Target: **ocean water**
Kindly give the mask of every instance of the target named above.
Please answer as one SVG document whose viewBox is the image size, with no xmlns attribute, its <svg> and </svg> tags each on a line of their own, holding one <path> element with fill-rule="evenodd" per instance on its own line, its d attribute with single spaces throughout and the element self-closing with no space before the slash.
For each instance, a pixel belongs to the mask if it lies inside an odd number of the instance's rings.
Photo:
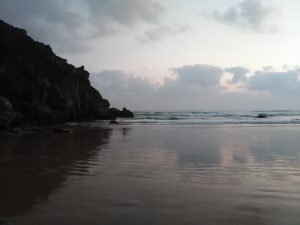
<svg viewBox="0 0 300 225">
<path fill-rule="evenodd" d="M 99 225 L 153 225 L 157 224 L 178 225 L 300 225 L 300 126 L 294 123 L 270 124 L 224 124 L 224 120 L 237 121 L 236 117 L 243 118 L 243 115 L 249 115 L 249 120 L 257 121 L 253 118 L 257 113 L 226 116 L 220 112 L 210 112 L 207 120 L 217 121 L 221 116 L 222 124 L 205 126 L 185 118 L 192 123 L 173 123 L 177 119 L 162 120 L 170 115 L 181 118 L 194 113 L 167 113 L 163 116 L 159 113 L 147 113 L 160 118 L 158 123 L 153 118 L 147 119 L 155 122 L 148 123 L 140 122 L 146 113 L 140 113 L 136 119 L 122 121 L 121 125 L 106 125 L 97 122 L 86 124 L 70 124 L 63 126 L 73 131 L 69 133 L 55 133 L 51 128 L 37 133 L 9 134 L 0 134 L 0 225 L 80 225 L 84 224 Z M 287 118 L 291 121 L 299 116 L 296 112 L 283 115 L 276 116 Z M 205 113 L 196 113 L 198 118 Z"/>
<path fill-rule="evenodd" d="M 132 124 L 139 124 L 146 125 L 144 124 L 155 125 L 300 125 L 300 111 L 280 110 L 273 110 L 271 111 L 196 111 L 194 112 L 190 111 L 182 112 L 178 111 L 170 112 L 135 112 L 135 118 L 129 119 L 123 119 L 119 121 Z M 266 114 L 268 118 L 255 118 L 260 114 Z"/>
</svg>

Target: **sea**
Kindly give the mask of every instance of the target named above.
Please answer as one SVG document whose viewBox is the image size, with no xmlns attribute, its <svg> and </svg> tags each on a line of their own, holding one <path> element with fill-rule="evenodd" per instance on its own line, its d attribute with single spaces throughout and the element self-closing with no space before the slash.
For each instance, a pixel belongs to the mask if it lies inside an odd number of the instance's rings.
<svg viewBox="0 0 300 225">
<path fill-rule="evenodd" d="M 281 110 L 259 111 L 245 111 L 231 110 L 223 111 L 155 111 L 151 112 L 147 111 L 135 111 L 135 118 L 125 119 L 120 119 L 119 122 L 134 125 L 182 125 L 195 126 L 200 125 L 207 126 L 220 125 L 218 126 L 247 125 L 263 125 L 267 126 L 276 125 L 300 125 L 300 110 Z M 266 118 L 258 118 L 256 117 L 261 114 L 266 115 Z"/>
</svg>

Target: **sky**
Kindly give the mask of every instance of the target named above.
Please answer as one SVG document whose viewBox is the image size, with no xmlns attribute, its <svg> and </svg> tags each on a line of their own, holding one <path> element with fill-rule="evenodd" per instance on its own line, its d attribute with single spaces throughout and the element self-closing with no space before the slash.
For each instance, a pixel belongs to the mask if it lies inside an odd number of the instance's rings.
<svg viewBox="0 0 300 225">
<path fill-rule="evenodd" d="M 0 19 L 18 27 L 25 28 L 30 36 L 39 41 L 50 44 L 56 54 L 67 59 L 69 63 L 79 66 L 83 65 L 90 73 L 91 84 L 98 90 L 104 98 L 108 98 L 112 106 L 119 107 L 125 106 L 134 110 L 211 110 L 224 109 L 229 110 L 300 109 L 300 2 L 295 0 L 172 0 L 10 0 L 0 0 Z"/>
</svg>

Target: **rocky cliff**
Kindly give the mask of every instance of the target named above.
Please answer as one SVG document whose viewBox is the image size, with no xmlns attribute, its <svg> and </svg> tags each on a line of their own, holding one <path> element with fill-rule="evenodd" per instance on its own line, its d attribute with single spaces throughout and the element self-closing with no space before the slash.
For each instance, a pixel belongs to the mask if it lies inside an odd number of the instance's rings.
<svg viewBox="0 0 300 225">
<path fill-rule="evenodd" d="M 72 65 L 67 63 L 67 60 L 59 57 L 54 54 L 50 46 L 35 41 L 27 35 L 25 30 L 13 27 L 0 20 L 0 97 L 2 97 L 2 104 L 9 104 L 2 107 L 7 111 L 11 103 L 15 117 L 20 122 L 48 124 L 59 123 L 69 121 L 79 121 L 97 119 L 101 119 L 109 117 L 108 109 L 110 105 L 108 100 L 102 98 L 98 91 L 91 86 L 89 80 L 89 73 L 85 70 L 83 66 L 77 68 Z"/>
</svg>

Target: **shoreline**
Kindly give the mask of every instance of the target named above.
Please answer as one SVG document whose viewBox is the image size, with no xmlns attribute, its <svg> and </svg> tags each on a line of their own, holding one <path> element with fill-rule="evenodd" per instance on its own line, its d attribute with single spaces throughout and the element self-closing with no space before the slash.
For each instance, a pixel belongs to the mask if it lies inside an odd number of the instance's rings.
<svg viewBox="0 0 300 225">
<path fill-rule="evenodd" d="M 218 129 L 223 128 L 281 128 L 300 128 L 300 124 L 218 124 L 214 125 L 210 124 L 172 124 L 138 123 L 123 122 L 118 119 L 119 124 L 110 124 L 110 120 L 95 120 L 97 121 L 81 122 L 69 122 L 61 124 L 49 125 L 37 125 L 18 127 L 0 130 L 0 136 L 13 135 L 37 134 L 53 132 L 54 133 L 73 133 L 74 130 L 83 129 L 94 129 L 131 128 L 174 128 L 178 129 L 183 128 L 200 128 L 198 129 L 205 128 L 214 128 Z"/>
</svg>

